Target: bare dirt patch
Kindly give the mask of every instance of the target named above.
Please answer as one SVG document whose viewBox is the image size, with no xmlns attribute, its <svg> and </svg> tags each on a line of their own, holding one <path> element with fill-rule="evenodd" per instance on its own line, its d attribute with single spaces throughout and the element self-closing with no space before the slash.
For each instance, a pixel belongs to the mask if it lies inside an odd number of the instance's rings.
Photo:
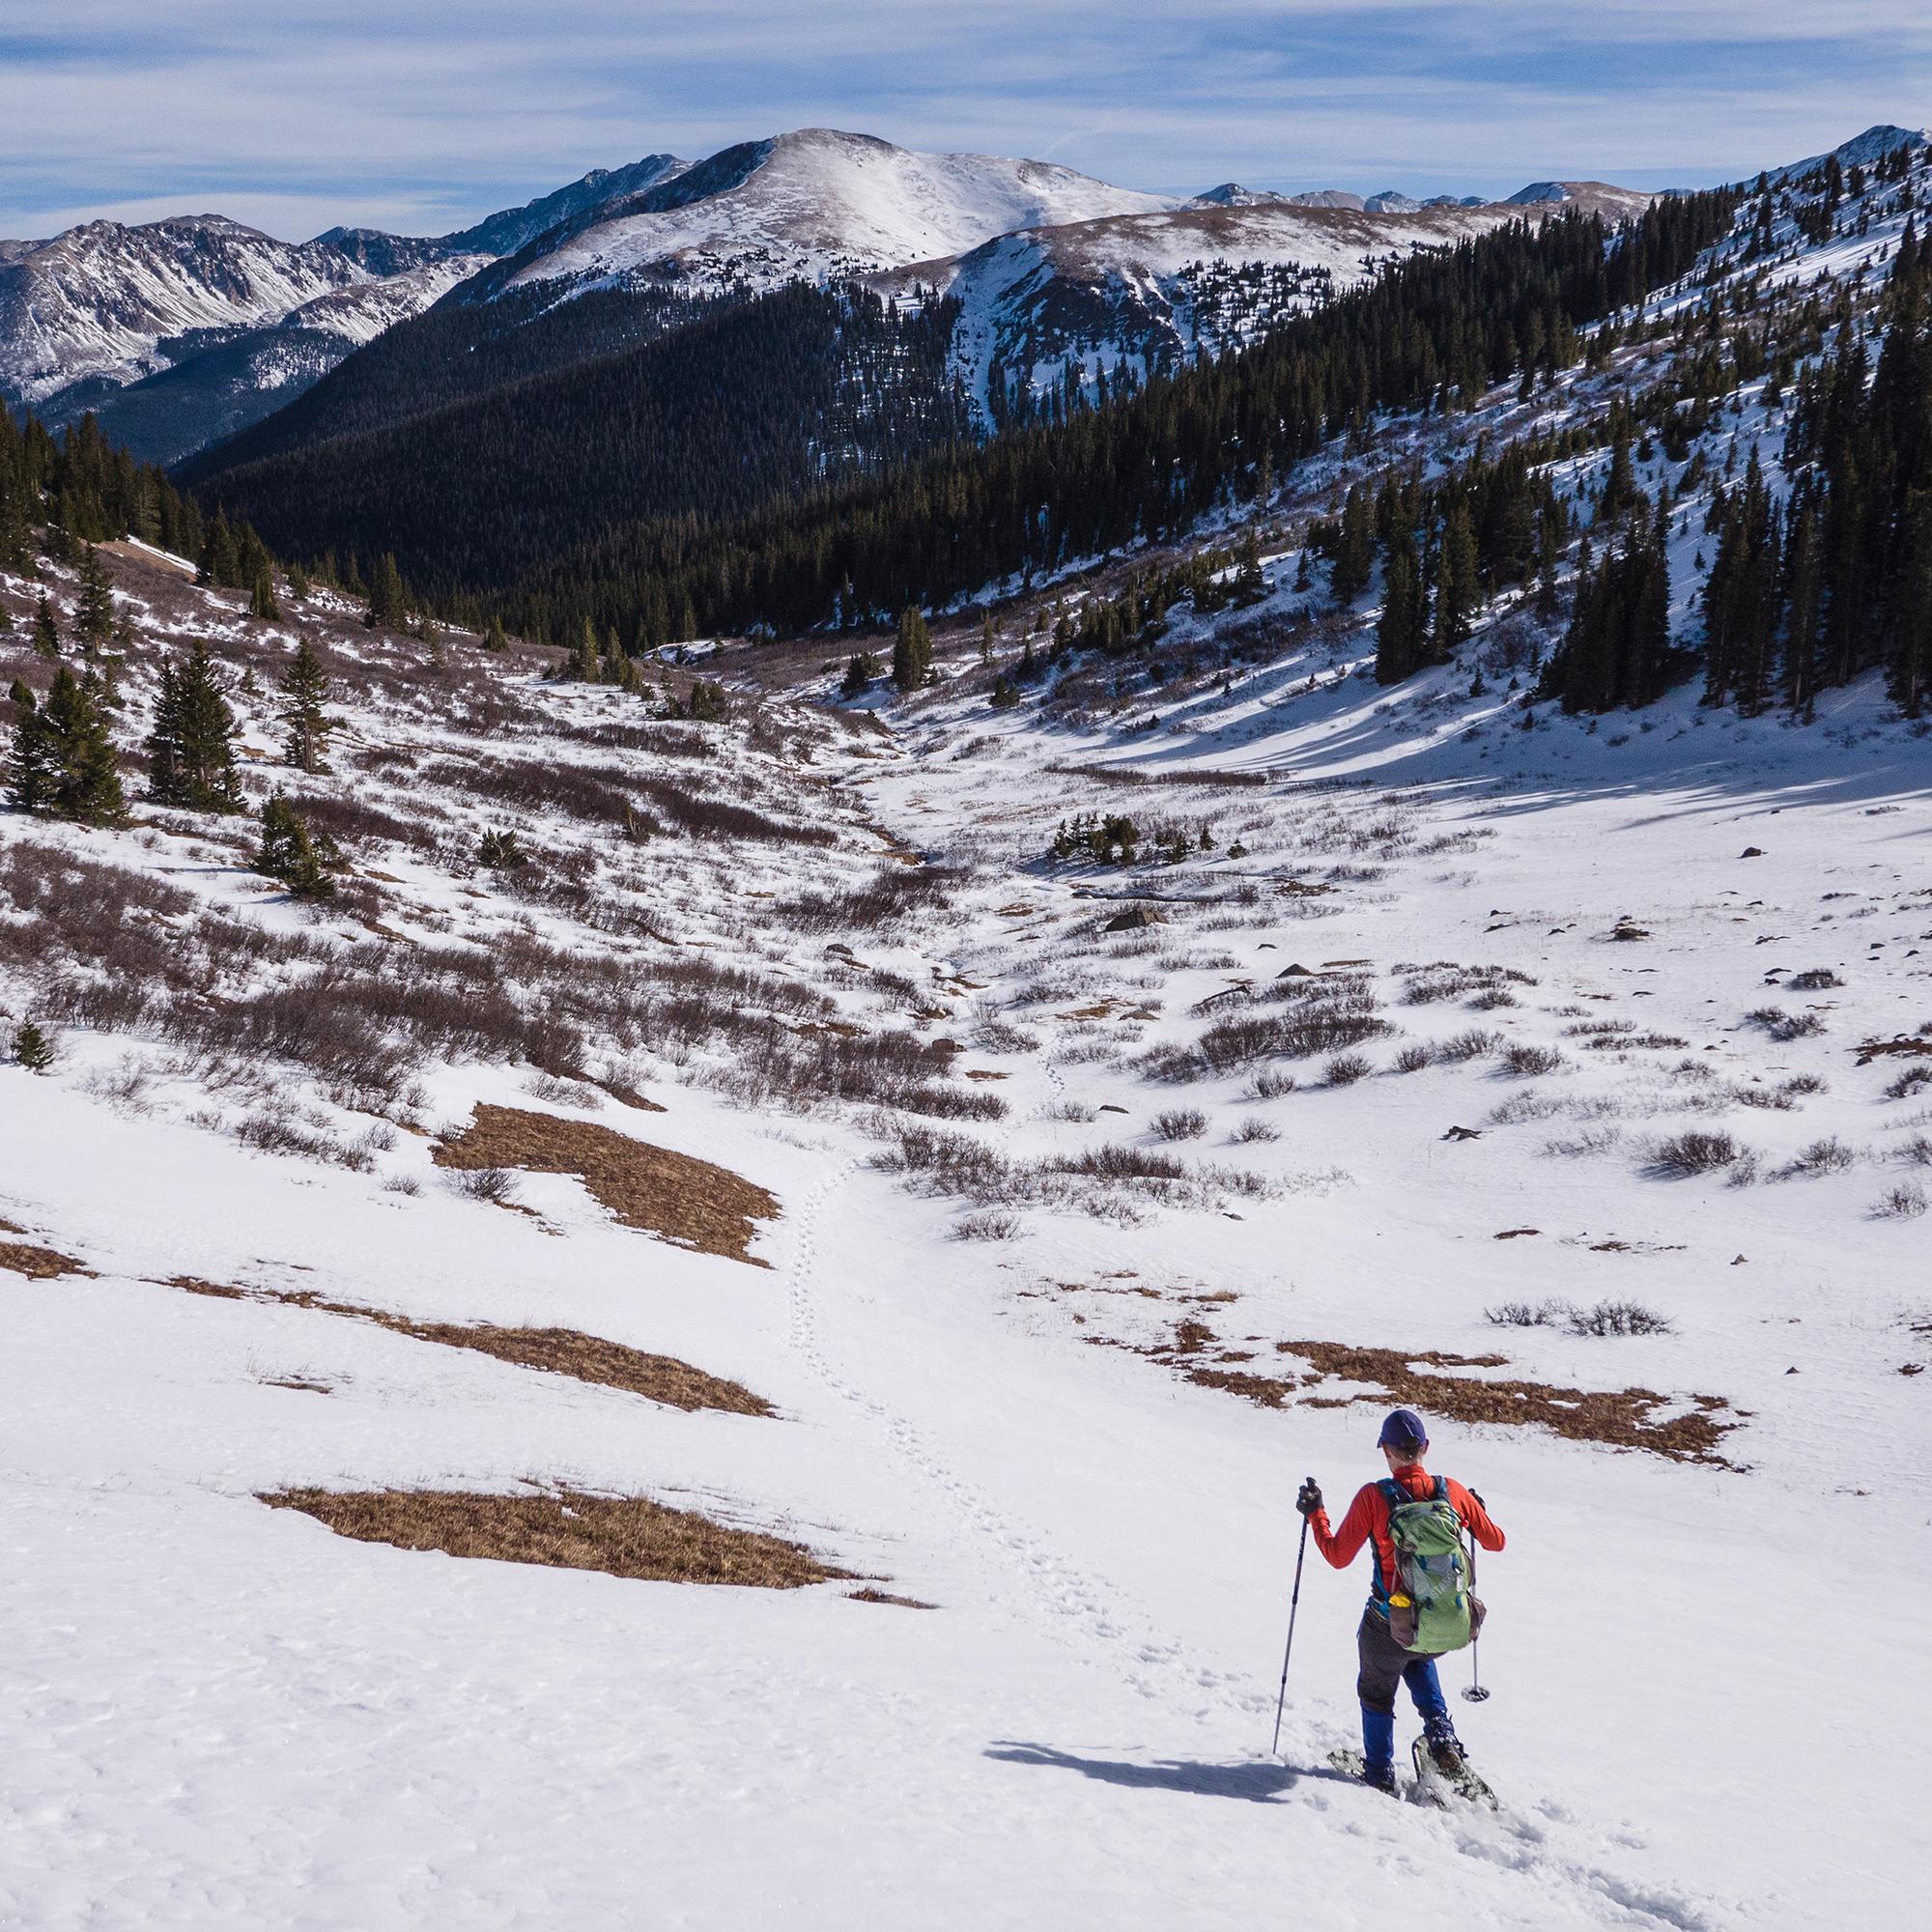
<svg viewBox="0 0 1932 1932">
<path fill-rule="evenodd" d="M 882 1592 L 868 1585 L 856 1591 L 846 1593 L 849 1601 L 928 1610 L 938 1608 L 936 1605 L 903 1596 Z"/>
<path fill-rule="evenodd" d="M 677 1510 L 646 1498 L 600 1496 L 569 1490 L 528 1495 L 398 1490 L 356 1492 L 296 1489 L 260 1494 L 269 1506 L 298 1510 L 345 1537 L 409 1549 L 440 1551 L 451 1555 L 594 1571 L 629 1578 L 790 1590 L 853 1575 L 823 1562 L 803 1545 L 771 1534 L 730 1527 L 695 1512 Z"/>
<path fill-rule="evenodd" d="M 756 1220 L 777 1218 L 780 1205 L 770 1192 L 717 1165 L 639 1140 L 604 1126 L 487 1104 L 477 1105 L 471 1126 L 432 1149 L 432 1159 L 440 1166 L 462 1170 L 516 1168 L 530 1172 L 575 1175 L 620 1222 L 691 1249 L 762 1266 L 770 1264 L 748 1254 Z"/>
</svg>

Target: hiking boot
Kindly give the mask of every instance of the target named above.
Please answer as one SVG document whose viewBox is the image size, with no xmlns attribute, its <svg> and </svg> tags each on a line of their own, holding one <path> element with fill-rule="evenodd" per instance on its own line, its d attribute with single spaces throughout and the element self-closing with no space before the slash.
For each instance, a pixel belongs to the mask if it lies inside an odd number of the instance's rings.
<svg viewBox="0 0 1932 1932">
<path fill-rule="evenodd" d="M 1425 1745 L 1430 1757 L 1437 1770 L 1447 1776 L 1459 1776 L 1466 1768 L 1466 1757 L 1463 1747 L 1454 1730 L 1453 1725 L 1446 1716 L 1425 1720 Z"/>
<path fill-rule="evenodd" d="M 1389 1795 L 1395 1795 L 1397 1790 L 1396 1779 L 1392 1764 L 1382 1765 L 1365 1765 L 1361 1775 L 1361 1781 L 1366 1785 Z"/>
</svg>

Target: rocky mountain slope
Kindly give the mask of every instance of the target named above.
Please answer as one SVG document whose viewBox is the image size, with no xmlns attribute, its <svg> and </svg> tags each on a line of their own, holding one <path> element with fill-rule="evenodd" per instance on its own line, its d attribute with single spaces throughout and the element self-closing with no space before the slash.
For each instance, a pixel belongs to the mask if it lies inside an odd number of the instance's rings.
<svg viewBox="0 0 1932 1932">
<path fill-rule="evenodd" d="M 549 228 L 666 178 L 683 165 L 668 156 L 654 156 L 617 171 L 594 171 L 570 186 L 450 235 L 413 239 L 366 230 L 332 229 L 305 243 L 289 243 L 217 215 L 184 216 L 137 226 L 100 220 L 40 242 L 0 242 L 0 403 L 30 407 L 49 424 L 63 424 L 93 409 L 115 436 L 151 460 L 170 462 L 280 407 L 383 330 L 431 305 L 458 282 Z"/>
<path fill-rule="evenodd" d="M 927 288 L 959 300 L 954 364 L 988 425 L 1002 423 L 1072 383 L 1089 390 L 1099 373 L 1142 375 L 1240 348 L 1282 321 L 1370 278 L 1387 262 L 1562 209 L 1600 213 L 1614 222 L 1642 211 L 1652 197 L 1601 184 L 1543 184 L 1504 203 L 1391 204 L 1390 198 L 1280 197 L 1224 186 L 1182 208 L 1024 229 L 950 259 L 923 262 L 869 281 L 903 300 Z"/>
</svg>

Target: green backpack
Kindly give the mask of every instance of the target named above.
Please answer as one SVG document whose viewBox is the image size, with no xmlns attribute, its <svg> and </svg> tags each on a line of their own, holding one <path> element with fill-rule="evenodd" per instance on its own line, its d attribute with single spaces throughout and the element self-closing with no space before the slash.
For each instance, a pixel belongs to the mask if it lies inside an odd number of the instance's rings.
<svg viewBox="0 0 1932 1932">
<path fill-rule="evenodd" d="M 1418 1500 L 1392 1478 L 1379 1486 L 1389 1508 L 1389 1532 L 1395 1548 L 1396 1575 L 1390 1581 L 1390 1596 L 1405 1595 L 1411 1601 L 1406 1606 L 1390 1604 L 1391 1633 L 1404 1648 L 1425 1655 L 1439 1655 L 1468 1645 L 1481 1613 L 1470 1591 L 1470 1565 L 1463 1544 L 1463 1524 L 1449 1497 L 1445 1479 L 1437 1477 L 1433 1495 Z"/>
</svg>

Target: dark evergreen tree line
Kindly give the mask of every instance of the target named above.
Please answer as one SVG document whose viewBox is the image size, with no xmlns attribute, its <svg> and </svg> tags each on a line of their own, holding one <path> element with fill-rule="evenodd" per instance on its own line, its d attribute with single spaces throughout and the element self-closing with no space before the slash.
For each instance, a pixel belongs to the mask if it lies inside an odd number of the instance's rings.
<svg viewBox="0 0 1932 1932">
<path fill-rule="evenodd" d="M 632 634 L 646 609 L 691 610 L 698 631 L 802 628 L 835 618 L 869 621 L 912 604 L 929 609 L 986 582 L 1048 570 L 1140 539 L 1175 536 L 1215 505 L 1252 497 L 1265 478 L 1382 409 L 1471 403 L 1484 386 L 1527 366 L 1532 374 L 1576 358 L 1577 329 L 1685 272 L 1729 224 L 1734 196 L 1719 191 L 1663 200 L 1614 237 L 1598 217 L 1563 216 L 1532 228 L 1527 222 L 1399 265 L 1373 285 L 1285 325 L 1250 352 L 1152 380 L 1132 395 L 976 446 L 961 445 L 875 480 L 793 495 L 740 522 L 708 525 L 690 517 L 631 524 L 534 570 L 505 606 L 519 629 L 555 640 L 572 635 L 584 614 Z"/>
<path fill-rule="evenodd" d="M 1932 702 L 1932 261 L 1909 226 L 1896 256 L 1879 323 L 1882 337 L 1875 363 L 1865 331 L 1846 318 L 1833 350 L 1800 378 L 1784 465 L 1792 485 L 1780 506 L 1753 461 L 1739 488 L 1719 495 L 1710 521 L 1717 544 L 1705 598 L 1708 700 L 1752 712 L 1776 703 L 1807 714 L 1819 691 L 1882 667 L 1890 696 L 1908 716 L 1922 716 Z"/>
<path fill-rule="evenodd" d="M 254 523 L 282 554 L 350 557 L 366 577 L 393 567 L 418 596 L 452 617 L 482 623 L 480 593 L 503 591 L 557 555 L 617 527 L 655 518 L 692 536 L 776 499 L 814 499 L 852 478 L 969 437 L 968 404 L 947 362 L 955 303 L 904 311 L 863 290 L 795 287 L 718 309 L 680 331 L 388 422 L 205 475 L 194 485 L 205 503 Z M 586 615 L 636 650 L 695 636 L 696 613 L 678 585 L 646 585 L 622 611 L 581 604 L 560 615 L 547 641 L 571 647 Z"/>
</svg>

